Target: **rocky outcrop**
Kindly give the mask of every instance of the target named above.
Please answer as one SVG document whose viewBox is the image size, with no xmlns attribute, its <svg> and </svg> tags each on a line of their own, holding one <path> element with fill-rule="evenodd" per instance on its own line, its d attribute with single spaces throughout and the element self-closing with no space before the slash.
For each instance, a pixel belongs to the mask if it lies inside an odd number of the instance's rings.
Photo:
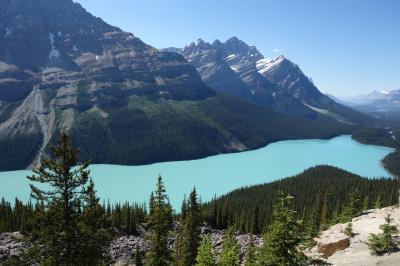
<svg viewBox="0 0 400 266">
<path fill-rule="evenodd" d="M 148 232 L 144 230 L 144 226 L 139 226 L 139 231 L 141 232 L 139 236 L 122 236 L 112 241 L 109 248 L 110 255 L 112 260 L 115 265 L 129 265 L 133 262 L 132 259 L 132 255 L 135 251 L 136 245 L 138 245 L 141 252 L 145 252 L 149 250 L 150 247 L 148 241 Z M 226 230 L 222 230 L 214 229 L 206 225 L 201 227 L 201 235 L 208 235 L 211 237 L 215 250 L 216 255 L 220 254 L 222 246 L 222 243 L 226 233 Z M 241 248 L 241 254 L 242 258 L 245 254 L 250 240 L 249 234 L 241 234 L 236 232 L 235 236 Z M 256 235 L 253 238 L 254 244 L 259 247 L 262 243 L 262 240 L 260 236 Z M 172 251 L 175 239 L 172 237 L 170 237 L 169 242 L 169 247 Z M 174 224 L 175 227 L 179 226 L 178 224 Z"/>
<path fill-rule="evenodd" d="M 335 252 L 346 249 L 350 244 L 350 237 L 349 237 L 343 233 L 344 226 L 342 225 L 336 225 L 338 226 L 334 226 L 328 230 L 323 232 L 322 234 L 317 241 L 317 245 L 318 253 L 324 254 L 323 255 L 323 257 L 327 258 L 334 254 Z"/>
<path fill-rule="evenodd" d="M 352 222 L 354 237 L 348 238 L 343 232 L 347 224 L 338 224 L 333 226 L 327 230 L 322 232 L 320 236 L 316 239 L 317 245 L 311 250 L 311 255 L 325 257 L 327 262 L 338 266 L 357 265 L 368 266 L 377 265 L 386 266 L 399 265 L 400 259 L 400 252 L 397 252 L 380 256 L 374 256 L 370 254 L 367 243 L 369 235 L 372 233 L 376 234 L 381 232 L 379 226 L 385 222 L 384 218 L 389 213 L 394 220 L 394 224 L 400 227 L 400 206 L 380 209 L 374 209 L 366 211 L 356 218 L 353 218 Z"/>
<path fill-rule="evenodd" d="M 123 235 L 115 238 L 109 245 L 108 250 L 113 265 L 133 265 L 133 256 L 137 244 L 140 251 L 144 253 L 150 249 L 149 240 L 149 232 L 145 224 L 137 226 L 138 236 L 130 235 Z M 22 241 L 24 237 L 18 231 L 13 233 L 6 233 L 0 234 L 0 264 L 8 258 L 15 256 L 19 256 L 21 250 L 26 249 L 30 245 L 27 243 Z M 210 235 L 217 255 L 221 253 L 222 244 L 226 231 L 214 229 L 207 225 L 203 225 L 200 230 L 202 235 Z M 244 257 L 250 239 L 248 234 L 241 234 L 237 232 L 235 236 L 241 248 L 241 256 Z M 257 235 L 253 236 L 254 244 L 259 247 L 262 243 L 262 240 L 260 236 Z M 173 249 L 175 240 L 172 235 L 169 239 L 169 249 Z M 179 224 L 175 223 L 174 228 L 179 227 Z"/>
<path fill-rule="evenodd" d="M 12 233 L 6 233 L 0 234 L 0 266 L 3 261 L 4 261 L 11 257 L 18 256 L 21 250 L 28 247 L 30 245 L 22 241 L 24 237 L 20 232 L 14 232 Z"/>
</svg>

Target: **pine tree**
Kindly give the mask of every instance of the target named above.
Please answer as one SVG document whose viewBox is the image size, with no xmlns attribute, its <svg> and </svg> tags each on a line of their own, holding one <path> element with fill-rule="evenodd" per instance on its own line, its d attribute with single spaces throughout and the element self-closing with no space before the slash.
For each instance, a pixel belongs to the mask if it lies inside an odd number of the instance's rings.
<svg viewBox="0 0 400 266">
<path fill-rule="evenodd" d="M 239 266 L 240 264 L 240 247 L 237 241 L 234 236 L 234 231 L 232 227 L 229 227 L 227 231 L 225 238 L 222 244 L 221 255 L 220 253 L 219 264 L 221 266 Z"/>
<path fill-rule="evenodd" d="M 321 219 L 322 203 L 322 199 L 320 193 L 318 193 L 317 199 L 314 205 L 311 209 L 310 211 L 311 213 L 311 221 L 314 228 L 315 233 L 317 233 L 319 231 L 321 223 Z"/>
<path fill-rule="evenodd" d="M 173 257 L 173 261 L 172 265 L 174 266 L 178 266 L 183 265 L 184 261 L 182 257 L 183 247 L 183 230 L 182 226 L 180 227 L 178 227 L 175 232 L 175 239 Z"/>
<path fill-rule="evenodd" d="M 150 245 L 150 249 L 147 256 L 146 264 L 152 266 L 162 266 L 169 265 L 171 261 L 171 253 L 168 247 L 168 236 L 170 231 L 172 227 L 172 208 L 167 197 L 165 187 L 160 175 L 157 182 L 156 191 L 153 195 L 153 200 L 150 200 L 150 206 L 149 225 L 151 230 Z"/>
<path fill-rule="evenodd" d="M 151 216 L 153 213 L 154 207 L 155 209 L 155 203 L 154 194 L 155 193 L 151 192 L 149 202 L 149 215 Z"/>
<path fill-rule="evenodd" d="M 250 234 L 249 237 L 249 242 L 247 246 L 246 254 L 245 259 L 244 266 L 255 266 L 256 264 L 256 249 L 254 245 L 254 238 L 252 234 Z"/>
<path fill-rule="evenodd" d="M 363 210 L 368 210 L 370 206 L 369 205 L 369 197 L 367 196 L 365 196 L 363 202 Z"/>
<path fill-rule="evenodd" d="M 139 246 L 140 245 L 136 244 L 135 255 L 135 266 L 141 266 L 143 265 L 142 260 L 141 254 L 140 253 Z"/>
<path fill-rule="evenodd" d="M 252 219 L 252 224 L 251 231 L 253 234 L 257 234 L 260 233 L 259 226 L 259 209 L 257 205 L 254 209 Z"/>
<path fill-rule="evenodd" d="M 329 196 L 328 192 L 326 192 L 324 197 L 321 214 L 321 229 L 324 230 L 327 228 L 331 217 L 330 209 L 328 205 L 329 200 Z"/>
<path fill-rule="evenodd" d="M 126 214 L 125 212 L 126 220 L 125 227 L 127 234 L 131 234 L 132 232 L 131 233 L 132 227 L 132 223 L 131 219 L 132 219 L 131 215 L 131 211 L 129 203 L 127 201 L 125 210 Z"/>
<path fill-rule="evenodd" d="M 379 195 L 376 200 L 374 204 L 374 208 L 377 209 L 383 208 L 382 207 L 382 205 L 381 196 Z"/>
<path fill-rule="evenodd" d="M 197 254 L 198 248 L 200 244 L 200 231 L 199 227 L 201 224 L 201 213 L 197 193 L 195 187 L 190 194 L 186 204 L 185 218 L 183 222 L 182 241 L 182 250 L 179 265 L 189 266 L 194 264 Z"/>
<path fill-rule="evenodd" d="M 389 214 L 385 218 L 385 223 L 380 226 L 382 233 L 378 234 L 371 234 L 368 239 L 368 245 L 370 249 L 372 255 L 381 255 L 395 251 L 399 249 L 399 245 L 400 243 L 398 239 L 399 235 L 399 231 L 397 227 L 393 224 L 393 220 Z"/>
<path fill-rule="evenodd" d="M 332 214 L 332 221 L 331 219 L 332 224 L 335 224 L 340 222 L 341 216 L 341 211 L 340 209 L 341 207 L 339 203 L 337 203 L 335 208 Z"/>
<path fill-rule="evenodd" d="M 217 227 L 217 216 L 218 208 L 216 202 L 216 196 L 214 196 L 214 198 L 212 200 L 212 216 L 211 221 L 210 221 L 213 226 Z"/>
<path fill-rule="evenodd" d="M 107 216 L 109 216 L 111 215 L 111 206 L 108 198 L 107 205 L 107 212 L 106 210 Z"/>
<path fill-rule="evenodd" d="M 350 196 L 350 200 L 348 204 L 344 207 L 344 209 L 342 213 L 342 219 L 343 221 L 347 221 L 351 220 L 354 216 L 360 213 L 362 209 L 362 204 L 359 191 L 357 190 L 356 190 L 352 192 Z"/>
<path fill-rule="evenodd" d="M 94 230 L 96 233 L 98 228 L 93 228 L 84 221 L 87 217 L 82 217 L 81 208 L 84 205 L 87 211 L 92 208 L 91 204 L 88 200 L 94 200 L 93 184 L 90 180 L 89 175 L 89 161 L 78 166 L 78 157 L 79 151 L 73 148 L 67 135 L 62 131 L 60 144 L 50 148 L 55 159 L 44 159 L 39 168 L 34 170 L 34 175 L 27 177 L 30 181 L 47 185 L 49 187 L 43 186 L 38 187 L 31 183 L 32 197 L 42 203 L 44 211 L 38 212 L 37 222 L 39 223 L 35 232 L 36 243 L 45 248 L 34 249 L 40 253 L 43 252 L 47 255 L 35 254 L 38 258 L 43 258 L 42 264 L 55 265 L 68 265 L 75 264 L 86 259 L 86 255 L 81 252 L 80 248 L 88 242 L 86 230 Z M 102 247 L 99 243 L 90 251 L 91 261 L 102 260 L 100 255 Z M 97 236 L 90 236 L 91 240 Z"/>
<path fill-rule="evenodd" d="M 354 214 L 358 214 L 362 211 L 363 205 L 361 198 L 361 195 L 359 190 L 357 189 L 351 194 L 350 201 L 350 202 L 353 206 L 354 210 Z"/>
<path fill-rule="evenodd" d="M 181 217 L 180 217 L 182 222 L 184 222 L 186 218 L 187 204 L 186 194 L 185 193 L 184 198 L 182 202 L 181 209 Z"/>
<path fill-rule="evenodd" d="M 308 258 L 298 249 L 299 245 L 303 243 L 305 239 L 301 232 L 300 233 L 302 225 L 297 219 L 297 214 L 295 210 L 293 210 L 293 197 L 289 195 L 285 197 L 281 194 L 277 200 L 277 202 L 274 207 L 273 216 L 273 221 L 264 236 L 264 243 L 257 257 L 258 262 L 262 265 L 305 265 Z"/>
<path fill-rule="evenodd" d="M 78 225 L 81 241 L 76 244 L 79 244 L 78 250 L 79 254 L 78 257 L 80 258 L 79 263 L 83 265 L 100 265 L 109 261 L 105 248 L 108 246 L 109 242 L 112 238 L 106 227 L 106 215 L 105 210 L 100 206 L 99 199 L 96 195 L 96 192 L 94 188 L 94 182 L 90 177 L 89 181 L 89 185 L 85 193 L 85 204 L 83 207 L 82 216 Z"/>
<path fill-rule="evenodd" d="M 199 247 L 196 259 L 196 266 L 216 266 L 214 251 L 212 243 L 210 236 L 206 235 L 203 238 Z"/>
</svg>

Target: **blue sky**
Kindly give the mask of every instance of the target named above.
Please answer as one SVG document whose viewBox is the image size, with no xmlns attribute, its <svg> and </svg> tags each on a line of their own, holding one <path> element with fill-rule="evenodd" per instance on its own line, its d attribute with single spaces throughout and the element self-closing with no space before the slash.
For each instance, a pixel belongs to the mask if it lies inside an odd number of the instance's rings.
<svg viewBox="0 0 400 266">
<path fill-rule="evenodd" d="M 272 1 L 264 0 L 199 0 L 114 0 L 110 1 L 92 0 L 74 0 L 80 3 L 91 13 L 102 18 L 107 22 L 133 34 L 154 47 L 161 48 L 173 46 L 180 47 L 198 38 L 210 41 L 217 39 L 224 41 L 232 36 L 236 36 L 251 45 L 255 45 L 268 59 L 282 54 L 299 65 L 305 74 L 312 78 L 321 91 L 341 96 L 356 95 L 378 89 L 388 90 L 400 89 L 400 1 L 394 0 L 305 0 L 301 1 L 277 0 Z"/>
</svg>

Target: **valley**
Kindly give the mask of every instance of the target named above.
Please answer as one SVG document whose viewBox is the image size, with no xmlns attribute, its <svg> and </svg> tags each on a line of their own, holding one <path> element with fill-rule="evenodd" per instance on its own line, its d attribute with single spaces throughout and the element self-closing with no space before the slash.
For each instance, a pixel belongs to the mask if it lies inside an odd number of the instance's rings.
<svg viewBox="0 0 400 266">
<path fill-rule="evenodd" d="M 165 2 L 115 0 L 111 5 L 106 1 L 66 0 L 0 0 L 0 266 L 28 265 L 65 266 L 77 265 L 154 266 L 359 265 L 394 265 L 400 254 L 399 186 L 400 168 L 400 90 L 376 90 L 368 94 L 361 93 L 371 87 L 392 87 L 398 83 L 398 51 L 390 46 L 399 42 L 397 31 L 397 3 L 361 5 L 349 2 L 315 3 L 254 0 L 253 4 L 238 1 L 228 6 L 217 1 L 199 3 L 176 1 Z M 345 98 L 338 96 L 354 93 L 361 92 L 358 96 Z"/>
<path fill-rule="evenodd" d="M 348 136 L 341 136 L 327 140 L 292 140 L 275 142 L 259 149 L 229 154 L 222 154 L 196 160 L 167 162 L 138 166 L 127 166 L 95 164 L 90 167 L 100 197 L 102 201 L 119 202 L 131 201 L 138 202 L 145 202 L 154 184 L 154 178 L 159 175 L 163 177 L 168 188 L 172 206 L 178 210 L 185 193 L 195 186 L 202 196 L 202 200 L 206 201 L 235 189 L 251 185 L 260 184 L 297 174 L 311 167 L 318 165 L 332 165 L 369 178 L 386 177 L 391 175 L 382 167 L 381 160 L 394 150 L 386 147 L 359 144 Z M 14 171 L 10 172 L 0 172 L 0 195 L 11 201 L 16 197 L 26 202 L 29 198 L 29 183 L 26 177 L 32 171 Z"/>
</svg>

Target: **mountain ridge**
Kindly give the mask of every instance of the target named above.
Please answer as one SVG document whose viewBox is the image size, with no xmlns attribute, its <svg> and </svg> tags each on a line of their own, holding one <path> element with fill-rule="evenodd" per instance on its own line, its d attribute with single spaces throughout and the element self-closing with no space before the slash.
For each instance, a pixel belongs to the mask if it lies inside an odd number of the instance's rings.
<svg viewBox="0 0 400 266">
<path fill-rule="evenodd" d="M 169 48 L 164 50 L 179 52 L 198 70 L 204 82 L 216 91 L 229 94 L 268 108 L 286 115 L 315 120 L 333 120 L 352 124 L 364 124 L 373 119 L 336 102 L 320 92 L 309 77 L 302 72 L 298 65 L 281 55 L 273 59 L 265 59 L 255 46 L 250 46 L 236 37 L 232 37 L 225 42 L 216 40 L 211 44 L 200 39 L 187 45 L 183 48 Z"/>
<path fill-rule="evenodd" d="M 342 99 L 345 104 L 355 109 L 373 116 L 378 118 L 389 119 L 393 119 L 398 120 L 400 117 L 400 89 L 388 91 L 386 90 L 375 90 L 369 93 L 345 98 Z"/>
</svg>

